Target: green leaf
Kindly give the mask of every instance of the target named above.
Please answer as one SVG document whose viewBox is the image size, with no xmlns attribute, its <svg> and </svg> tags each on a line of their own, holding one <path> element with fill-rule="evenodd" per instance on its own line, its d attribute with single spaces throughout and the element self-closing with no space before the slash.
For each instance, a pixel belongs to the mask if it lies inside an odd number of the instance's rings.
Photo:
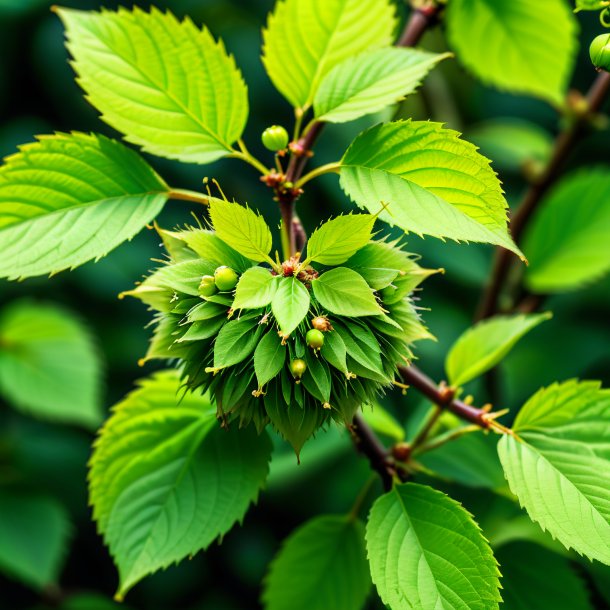
<svg viewBox="0 0 610 610">
<path fill-rule="evenodd" d="M 450 54 L 436 54 L 408 48 L 389 47 L 368 52 L 347 59 L 328 73 L 322 81 L 314 99 L 314 113 L 317 120 L 335 123 L 347 122 L 378 111 L 403 99 L 419 87 L 423 79 L 439 61 L 451 56 Z"/>
<path fill-rule="evenodd" d="M 551 133 L 535 123 L 511 117 L 492 119 L 479 123 L 468 129 L 467 135 L 468 139 L 481 149 L 482 154 L 493 160 L 496 167 L 517 173 L 523 172 L 529 163 L 540 164 L 546 163 L 551 156 L 553 145 L 553 139 Z M 534 169 L 540 165 L 533 165 Z"/>
<path fill-rule="evenodd" d="M 371 331 L 352 322 L 345 321 L 345 325 L 335 321 L 333 323 L 336 333 L 338 333 L 344 344 L 348 355 L 353 361 L 348 362 L 348 368 L 352 373 L 356 362 L 363 370 L 358 370 L 357 374 L 369 379 L 375 379 L 386 383 L 390 380 L 386 378 L 381 359 L 381 349 L 377 341 Z"/>
<path fill-rule="evenodd" d="M 543 322 L 551 318 L 552 314 L 547 312 L 542 314 L 498 316 L 483 321 L 470 328 L 460 336 L 451 348 L 447 356 L 445 366 L 449 381 L 452 386 L 461 386 L 491 369 L 504 359 L 509 352 L 524 335 Z"/>
<path fill-rule="evenodd" d="M 0 492 L 0 570 L 10 576 L 38 590 L 57 583 L 67 553 L 70 534 L 69 516 L 63 506 L 50 497 L 23 495 L 3 488 Z"/>
<path fill-rule="evenodd" d="M 272 245 L 272 235 L 262 216 L 247 207 L 242 206 L 236 203 L 232 203 L 219 199 L 211 198 L 209 202 L 210 216 L 215 230 L 219 238 L 242 255 L 251 260 L 257 262 L 269 261 L 269 255 Z"/>
<path fill-rule="evenodd" d="M 254 367 L 259 387 L 262 387 L 272 379 L 277 376 L 283 367 L 286 359 L 286 354 L 287 348 L 282 343 L 281 337 L 272 329 L 264 335 L 264 336 L 257 346 L 254 353 Z"/>
<path fill-rule="evenodd" d="M 370 407 L 364 407 L 362 411 L 362 415 L 365 420 L 374 431 L 387 437 L 397 442 L 401 442 L 405 440 L 405 431 L 393 415 L 379 404 L 375 403 Z"/>
<path fill-rule="evenodd" d="M 80 594 L 73 595 L 60 606 L 60 610 L 130 610 L 130 608 L 123 604 L 119 604 L 114 602 L 110 599 L 101 595 L 93 593 L 78 593 Z"/>
<path fill-rule="evenodd" d="M 567 559 L 540 546 L 529 542 L 517 542 L 502 547 L 497 553 L 503 578 L 503 610 L 529 610 L 547 608 L 555 610 L 592 610 L 587 589 L 583 580 L 577 576 Z"/>
<path fill-rule="evenodd" d="M 312 282 L 313 293 L 322 307 L 335 314 L 354 317 L 381 314 L 382 312 L 373 292 L 364 279 L 357 272 L 345 267 L 339 267 L 325 272 Z"/>
<path fill-rule="evenodd" d="M 139 387 L 116 406 L 96 443 L 90 470 L 90 498 L 98 526 L 117 564 L 120 575 L 119 598 L 145 576 L 206 548 L 216 539 L 223 536 L 237 522 L 242 520 L 249 505 L 255 501 L 268 473 L 271 445 L 266 434 L 260 436 L 250 427 L 239 430 L 235 426 L 223 431 L 216 421 L 216 410 L 205 395 L 179 393 L 181 383 L 178 372 L 167 370 L 141 382 Z"/>
<path fill-rule="evenodd" d="M 225 368 L 236 364 L 242 361 L 253 352 L 258 342 L 260 335 L 260 327 L 258 327 L 256 319 L 244 316 L 244 317 L 226 323 L 219 332 L 214 345 L 214 369 L 220 369 Z"/>
<path fill-rule="evenodd" d="M 101 136 L 75 133 L 40 137 L 38 142 L 22 146 L 20 152 L 7 158 L 0 171 L 0 276 L 12 279 L 42 275 L 78 266 L 92 259 L 99 259 L 126 240 L 130 239 L 160 213 L 167 198 L 168 187 L 141 157 L 121 144 Z"/>
<path fill-rule="evenodd" d="M 189 18 L 180 21 L 169 12 L 163 13 L 154 7 L 149 14 L 136 7 L 132 12 L 122 8 L 117 12 L 103 10 L 99 12 L 62 9 L 56 9 L 66 28 L 68 49 L 74 58 L 73 65 L 88 99 L 100 112 L 103 120 L 126 136 L 127 140 L 153 154 L 192 163 L 209 163 L 231 153 L 232 143 L 239 139 L 244 129 L 248 113 L 247 90 L 241 74 L 221 42 L 217 43 L 206 28 L 199 30 Z"/>
<path fill-rule="evenodd" d="M 371 586 L 364 541 L 364 526 L 359 520 L 338 516 L 320 516 L 309 521 L 291 534 L 272 563 L 266 580 L 263 601 L 266 610 L 359 610 L 365 605 Z"/>
<path fill-rule="evenodd" d="M 306 287 L 298 280 L 294 277 L 289 277 L 285 278 L 281 278 L 277 284 L 277 290 L 272 301 L 272 310 L 281 331 L 286 336 L 293 332 L 302 321 L 308 313 L 310 302 L 310 295 Z"/>
<path fill-rule="evenodd" d="M 489 545 L 469 513 L 459 504 L 444 494 L 424 485 L 409 483 L 396 486 L 389 492 L 378 499 L 372 507 L 367 526 L 366 539 L 372 578 L 383 602 L 393 610 L 428 610 L 432 608 L 461 609 L 478 608 L 489 610 L 500 607 L 499 572 Z"/>
<path fill-rule="evenodd" d="M 452 0 L 448 6 L 446 18 L 449 41 L 455 50 L 459 60 L 483 82 L 513 93 L 531 94 L 549 101 L 561 106 L 576 58 L 578 25 L 566 2 L 562 0 L 546 0 L 542 11 L 539 5 L 528 0 Z"/>
<path fill-rule="evenodd" d="M 305 360 L 307 364 L 307 369 L 302 378 L 303 385 L 309 393 L 317 398 L 327 408 L 330 400 L 331 388 L 331 379 L 329 367 L 323 360 L 317 357 L 312 350 L 308 348 L 305 354 Z"/>
<path fill-rule="evenodd" d="M 307 259 L 325 265 L 336 266 L 346 261 L 369 242 L 375 219 L 372 215 L 364 214 L 340 216 L 326 222 L 313 232 L 307 243 Z"/>
<path fill-rule="evenodd" d="M 325 334 L 325 340 L 320 352 L 323 358 L 331 365 L 340 371 L 347 374 L 348 372 L 346 361 L 346 347 L 344 342 L 339 333 L 335 331 L 330 331 Z"/>
<path fill-rule="evenodd" d="M 36 417 L 60 422 L 80 424 L 88 428 L 96 428 L 102 420 L 101 403 L 101 387 L 102 367 L 97 347 L 87 327 L 70 312 L 58 306 L 24 300 L 14 302 L 0 313 L 0 393 L 19 410 Z"/>
<path fill-rule="evenodd" d="M 606 204 L 610 198 L 610 178 L 607 167 L 588 168 L 572 174 L 562 181 L 542 204 L 530 222 L 524 236 L 523 246 L 530 260 L 530 267 L 526 270 L 525 281 L 528 288 L 537 293 L 553 293 L 573 290 L 596 280 L 610 271 L 610 206 Z"/>
<path fill-rule="evenodd" d="M 513 427 L 516 436 L 504 435 L 498 446 L 499 455 L 512 492 L 517 496 L 531 518 L 547 530 L 565 546 L 598 561 L 610 564 L 610 446 L 607 441 L 610 412 L 610 390 L 601 390 L 599 382 L 578 382 L 573 380 L 544 388 L 534 395 L 519 412 Z"/>
<path fill-rule="evenodd" d="M 406 231 L 439 237 L 496 244 L 522 255 L 508 234 L 506 214 L 507 207 L 500 184 L 487 159 L 481 156 L 473 145 L 459 138 L 459 133 L 443 128 L 439 123 L 409 121 L 394 122 L 373 127 L 358 136 L 342 158 L 340 180 L 342 188 L 353 201 L 385 221 Z"/>
<path fill-rule="evenodd" d="M 265 307 L 271 303 L 276 292 L 278 283 L 278 278 L 273 276 L 269 269 L 257 266 L 247 270 L 240 278 L 236 288 L 235 298 L 231 308 L 236 309 L 248 309 Z"/>
<path fill-rule="evenodd" d="M 336 66 L 346 59 L 364 51 L 388 46 L 392 43 L 396 22 L 394 5 L 385 0 L 282 0 L 276 4 L 275 12 L 269 16 L 267 27 L 264 31 L 263 62 L 274 85 L 294 107 L 305 109 L 311 105 L 323 78 Z"/>
</svg>

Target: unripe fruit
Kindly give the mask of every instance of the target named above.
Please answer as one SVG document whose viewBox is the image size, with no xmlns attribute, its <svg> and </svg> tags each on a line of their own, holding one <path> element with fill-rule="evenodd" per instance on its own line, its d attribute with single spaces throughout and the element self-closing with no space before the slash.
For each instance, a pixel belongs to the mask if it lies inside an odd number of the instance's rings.
<svg viewBox="0 0 610 610">
<path fill-rule="evenodd" d="M 305 361 L 301 359 L 293 359 L 290 364 L 290 369 L 291 373 L 296 380 L 300 380 L 307 368 L 307 365 Z"/>
<path fill-rule="evenodd" d="M 323 332 L 327 331 L 332 330 L 332 327 L 329 320 L 323 316 L 318 316 L 314 318 L 311 323 L 312 328 Z"/>
<path fill-rule="evenodd" d="M 219 291 L 229 291 L 235 288 L 238 280 L 238 275 L 234 270 L 226 266 L 221 266 L 216 269 L 214 276 L 215 284 Z"/>
<path fill-rule="evenodd" d="M 288 145 L 289 137 L 288 133 L 284 127 L 276 125 L 267 128 L 262 134 L 261 139 L 264 146 L 268 149 L 275 152 L 285 149 Z"/>
<path fill-rule="evenodd" d="M 218 290 L 215 283 L 215 278 L 210 275 L 206 275 L 202 277 L 202 278 L 198 288 L 199 295 L 203 297 L 208 297 L 214 295 Z"/>
<path fill-rule="evenodd" d="M 306 341 L 308 346 L 313 349 L 319 349 L 323 346 L 324 342 L 324 337 L 323 333 L 319 330 L 315 329 L 312 329 L 307 332 L 306 337 Z"/>
<path fill-rule="evenodd" d="M 594 66 L 599 69 L 603 69 L 610 72 L 610 34 L 601 34 L 594 39 L 590 47 L 590 54 L 591 60 Z"/>
</svg>

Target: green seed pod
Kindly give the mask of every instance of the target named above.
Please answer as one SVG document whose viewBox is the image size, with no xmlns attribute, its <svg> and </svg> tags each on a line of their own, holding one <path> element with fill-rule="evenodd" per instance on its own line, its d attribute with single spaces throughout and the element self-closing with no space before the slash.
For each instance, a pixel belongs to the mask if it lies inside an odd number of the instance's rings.
<svg viewBox="0 0 610 610">
<path fill-rule="evenodd" d="M 323 333 L 319 330 L 315 329 L 312 329 L 307 332 L 306 337 L 306 341 L 308 346 L 313 349 L 319 349 L 323 346 L 324 342 L 324 337 Z"/>
<path fill-rule="evenodd" d="M 238 280 L 238 275 L 234 270 L 226 266 L 221 266 L 216 269 L 214 276 L 215 284 L 219 291 L 230 291 L 234 289 Z"/>
<path fill-rule="evenodd" d="M 200 296 L 204 297 L 208 297 L 214 295 L 218 290 L 216 286 L 214 277 L 210 275 L 203 276 L 199 285 L 198 291 Z"/>
<path fill-rule="evenodd" d="M 261 139 L 264 146 L 271 151 L 279 151 L 284 149 L 287 147 L 289 139 L 288 133 L 284 127 L 276 125 L 267 128 L 262 134 Z"/>
<path fill-rule="evenodd" d="M 592 63 L 596 68 L 610 71 L 610 34 L 601 34 L 594 39 L 590 47 L 590 55 Z"/>
<path fill-rule="evenodd" d="M 301 359 L 293 359 L 290 364 L 290 371 L 293 376 L 296 380 L 300 380 L 307 368 L 307 365 L 305 361 Z"/>
</svg>

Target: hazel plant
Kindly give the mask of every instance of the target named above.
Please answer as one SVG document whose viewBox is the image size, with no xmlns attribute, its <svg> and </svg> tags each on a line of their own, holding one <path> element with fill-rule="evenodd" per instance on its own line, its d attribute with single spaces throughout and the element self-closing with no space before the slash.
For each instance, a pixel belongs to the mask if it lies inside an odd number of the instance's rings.
<svg viewBox="0 0 610 610">
<path fill-rule="evenodd" d="M 610 87 L 605 44 L 594 43 L 593 62 L 602 71 L 586 98 L 567 108 L 563 102 L 577 47 L 575 18 L 561 0 L 548 0 L 543 13 L 529 0 L 417 2 L 401 35 L 395 5 L 387 0 L 279 0 L 263 32 L 263 65 L 276 88 L 294 109 L 294 125 L 272 125 L 260 135 L 267 157 L 256 159 L 242 139 L 248 115 L 248 89 L 234 59 L 206 28 L 155 9 L 88 12 L 58 8 L 78 81 L 104 121 L 142 151 L 181 162 L 204 165 L 224 158 L 241 161 L 266 184 L 283 217 L 278 232 L 254 209 L 210 190 L 199 192 L 169 186 L 134 149 L 101 135 L 77 133 L 44 136 L 7 159 L 0 171 L 0 275 L 13 279 L 52 274 L 101 257 L 155 220 L 169 199 L 200 205 L 196 226 L 158 229 L 167 258 L 125 295 L 139 299 L 153 311 L 153 337 L 143 361 L 159 359 L 174 365 L 147 378 L 114 409 L 96 441 L 90 467 L 90 496 L 94 517 L 120 572 L 119 599 L 144 577 L 209 547 L 241 520 L 267 480 L 272 448 L 269 431 L 287 439 L 298 456 L 304 444 L 334 425 L 345 427 L 385 487 L 372 504 L 365 526 L 359 519 L 371 491 L 368 483 L 346 516 L 318 516 L 291 535 L 270 567 L 262 599 L 267 610 L 362 609 L 374 582 L 381 601 L 393 610 L 443 608 L 497 609 L 501 602 L 499 574 L 506 567 L 504 590 L 525 596 L 508 562 L 499 561 L 473 516 L 457 502 L 426 483 L 430 474 L 463 482 L 465 476 L 426 465 L 426 456 L 453 441 L 484 438 L 485 457 L 509 482 L 491 487 L 525 507 L 530 518 L 564 545 L 593 560 L 610 564 L 610 527 L 607 435 L 610 395 L 598 382 L 565 381 L 541 389 L 520 410 L 511 428 L 499 421 L 507 410 L 475 406 L 462 388 L 498 365 L 519 339 L 552 316 L 536 312 L 544 295 L 577 288 L 608 272 L 607 240 L 593 253 L 587 245 L 608 223 L 597 203 L 610 189 L 604 170 L 571 176 L 549 196 L 566 155 L 596 117 Z M 321 130 L 377 113 L 415 92 L 429 73 L 453 55 L 413 49 L 427 28 L 444 21 L 451 49 L 470 72 L 487 84 L 515 93 L 534 95 L 564 110 L 565 126 L 552 156 L 508 226 L 508 208 L 497 174 L 475 146 L 441 123 L 406 119 L 374 123 L 356 137 L 339 161 L 307 168 Z M 400 233 L 497 245 L 496 263 L 475 324 L 459 338 L 446 356 L 447 383 L 437 385 L 412 364 L 418 341 L 432 338 L 420 316 L 421 284 L 434 271 L 421 266 Z M 296 205 L 312 205 L 308 185 L 323 174 L 336 174 L 351 211 L 323 222 L 307 238 Z M 395 389 L 419 392 L 434 404 L 417 433 L 409 437 L 377 400 Z M 578 10 L 607 10 L 607 2 L 579 2 Z M 574 200 L 581 201 L 583 214 L 572 214 Z M 329 566 L 319 558 L 337 557 Z"/>
</svg>

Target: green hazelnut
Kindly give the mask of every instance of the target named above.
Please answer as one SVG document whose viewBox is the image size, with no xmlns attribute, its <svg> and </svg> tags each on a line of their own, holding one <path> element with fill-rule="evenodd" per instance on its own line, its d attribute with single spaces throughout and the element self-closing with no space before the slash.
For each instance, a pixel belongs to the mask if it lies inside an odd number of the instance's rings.
<svg viewBox="0 0 610 610">
<path fill-rule="evenodd" d="M 319 349 L 323 346 L 324 342 L 324 337 L 323 333 L 319 330 L 315 329 L 312 329 L 307 332 L 306 337 L 306 341 L 308 346 L 315 350 Z"/>
<path fill-rule="evenodd" d="M 601 34 L 592 41 L 590 48 L 590 54 L 591 60 L 594 66 L 599 69 L 603 69 L 610 72 L 610 34 Z"/>
<path fill-rule="evenodd" d="M 226 292 L 234 289 L 238 280 L 238 275 L 234 270 L 226 266 L 222 266 L 217 268 L 214 274 L 214 278 L 215 284 L 219 291 Z"/>
<path fill-rule="evenodd" d="M 296 380 L 300 380 L 307 368 L 307 365 L 305 361 L 301 359 L 293 359 L 290 364 L 290 371 L 292 375 Z"/>
<path fill-rule="evenodd" d="M 285 149 L 288 145 L 289 137 L 288 133 L 284 127 L 276 125 L 267 128 L 262 134 L 261 139 L 264 146 L 268 149 L 275 152 Z"/>
<path fill-rule="evenodd" d="M 201 280 L 198 289 L 199 295 L 203 297 L 208 297 L 214 295 L 218 290 L 215 283 L 215 278 L 210 275 L 204 275 Z"/>
</svg>

